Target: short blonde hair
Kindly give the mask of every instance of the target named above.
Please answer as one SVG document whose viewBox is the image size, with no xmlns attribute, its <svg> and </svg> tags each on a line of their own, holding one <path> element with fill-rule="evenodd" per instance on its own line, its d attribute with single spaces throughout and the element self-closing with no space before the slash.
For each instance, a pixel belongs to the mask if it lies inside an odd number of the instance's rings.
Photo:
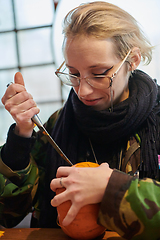
<svg viewBox="0 0 160 240">
<path fill-rule="evenodd" d="M 117 56 L 123 59 L 129 50 L 134 47 L 138 47 L 140 49 L 143 61 L 149 64 L 152 59 L 152 47 L 150 43 L 144 35 L 139 26 L 136 20 L 128 13 L 122 9 L 117 6 L 110 3 L 99 1 L 83 4 L 75 8 L 69 12 L 66 16 L 64 20 L 63 30 L 64 36 L 64 40 L 69 37 L 75 37 L 78 35 L 82 35 L 93 36 L 100 39 L 105 39 L 110 38 L 114 43 L 116 47 L 116 52 Z"/>
</svg>

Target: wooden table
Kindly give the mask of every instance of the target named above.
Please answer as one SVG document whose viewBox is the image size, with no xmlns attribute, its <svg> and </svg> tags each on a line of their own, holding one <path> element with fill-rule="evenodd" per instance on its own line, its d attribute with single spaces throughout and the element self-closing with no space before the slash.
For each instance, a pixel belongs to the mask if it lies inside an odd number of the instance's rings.
<svg viewBox="0 0 160 240">
<path fill-rule="evenodd" d="M 0 238 L 0 240 L 71 240 L 71 238 L 66 235 L 61 229 L 43 228 L 12 228 L 10 229 L 0 229 L 0 235 L 3 234 Z M 117 233 L 113 232 L 106 232 L 104 237 L 100 238 L 97 238 L 97 240 L 121 240 L 124 239 L 120 237 Z"/>
</svg>

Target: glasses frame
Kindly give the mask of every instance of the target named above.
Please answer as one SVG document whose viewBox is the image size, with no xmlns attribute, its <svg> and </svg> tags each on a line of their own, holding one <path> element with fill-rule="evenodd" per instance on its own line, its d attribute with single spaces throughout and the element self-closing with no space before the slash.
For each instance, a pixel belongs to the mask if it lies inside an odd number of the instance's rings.
<svg viewBox="0 0 160 240">
<path fill-rule="evenodd" d="M 65 63 L 65 61 L 63 61 L 63 62 L 60 66 L 55 72 L 55 73 L 60 80 L 65 84 L 60 78 L 58 75 L 59 73 L 63 75 L 71 76 L 77 79 L 78 80 L 78 84 L 77 86 L 71 85 L 70 86 L 76 87 L 80 85 L 80 81 L 81 79 L 85 79 L 86 82 L 91 86 L 98 89 L 98 87 L 94 87 L 89 81 L 90 78 L 87 77 L 85 78 L 78 77 L 74 75 L 61 72 L 60 71 L 63 66 Z M 131 49 L 130 49 L 125 57 L 122 61 L 122 62 L 117 69 L 112 75 L 111 77 L 106 75 L 105 76 L 103 75 L 98 75 L 98 77 L 103 77 L 103 78 L 107 77 L 110 78 L 110 83 L 109 87 L 105 88 L 107 89 L 111 87 L 113 83 L 113 80 L 116 76 L 123 65 L 126 61 L 131 52 Z"/>
</svg>

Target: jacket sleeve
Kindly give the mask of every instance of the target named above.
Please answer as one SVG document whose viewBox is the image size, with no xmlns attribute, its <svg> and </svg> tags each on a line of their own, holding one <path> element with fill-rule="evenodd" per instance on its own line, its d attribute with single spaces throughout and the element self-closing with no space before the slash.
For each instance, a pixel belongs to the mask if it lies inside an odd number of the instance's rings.
<svg viewBox="0 0 160 240">
<path fill-rule="evenodd" d="M 20 137 L 14 134 L 14 123 L 10 128 L 8 134 L 7 140 L 5 146 L 0 147 L 0 225 L 7 227 L 13 227 L 17 225 L 28 213 L 32 211 L 32 207 L 36 208 L 36 210 L 40 211 L 40 199 L 43 193 L 44 187 L 45 170 L 46 162 L 46 155 L 48 143 L 44 135 L 40 132 L 35 132 L 31 138 L 26 138 Z M 45 126 L 48 132 L 51 133 L 60 111 L 58 111 L 53 114 L 45 124 Z"/>
<path fill-rule="evenodd" d="M 31 210 L 32 208 L 32 202 L 37 189 L 38 183 L 38 169 L 36 165 L 32 160 L 26 168 L 20 171 L 12 171 L 8 166 L 3 163 L 2 159 L 0 159 L 0 167 L 1 171 L 0 176 L 0 224 L 4 226 L 5 227 L 13 227 L 17 225 Z"/>
<path fill-rule="evenodd" d="M 99 213 L 98 222 L 104 226 L 108 229 L 116 231 L 120 235 L 125 239 L 144 240 L 151 240 L 149 239 L 155 240 L 160 238 L 160 183 L 154 180 L 148 178 L 140 180 L 136 177 L 133 177 L 125 173 L 121 172 L 115 169 L 112 174 L 108 184 L 102 201 L 101 206 Z"/>
<path fill-rule="evenodd" d="M 30 158 L 31 145 L 33 145 L 35 141 L 33 138 L 29 139 L 22 138 L 18 136 L 13 134 L 14 125 L 12 125 L 9 131 L 7 141 L 4 146 L 0 148 L 1 152 L 0 153 L 0 224 L 6 227 L 13 227 L 19 223 L 32 209 L 32 202 L 35 195 L 37 189 L 39 176 L 38 175 L 38 168 L 32 157 Z"/>
</svg>

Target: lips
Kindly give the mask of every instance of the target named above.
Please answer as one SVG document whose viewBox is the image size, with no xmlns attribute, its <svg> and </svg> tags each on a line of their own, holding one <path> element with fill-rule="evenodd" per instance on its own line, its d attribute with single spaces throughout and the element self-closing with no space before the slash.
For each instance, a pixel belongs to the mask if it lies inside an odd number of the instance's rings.
<svg viewBox="0 0 160 240">
<path fill-rule="evenodd" d="M 97 98 L 99 99 L 81 99 L 81 100 L 85 105 L 92 106 L 97 104 L 102 98 Z"/>
</svg>

